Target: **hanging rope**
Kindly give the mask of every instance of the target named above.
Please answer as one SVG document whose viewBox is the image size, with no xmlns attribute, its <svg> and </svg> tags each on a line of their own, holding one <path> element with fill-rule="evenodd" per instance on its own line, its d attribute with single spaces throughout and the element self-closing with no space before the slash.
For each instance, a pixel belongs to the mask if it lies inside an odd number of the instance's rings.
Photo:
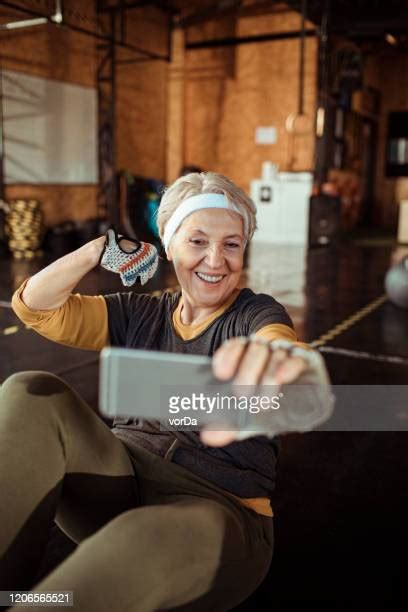
<svg viewBox="0 0 408 612">
<path fill-rule="evenodd" d="M 297 148 L 295 146 L 295 140 L 296 136 L 304 136 L 312 133 L 314 129 L 313 118 L 305 112 L 304 105 L 304 101 L 305 97 L 304 93 L 305 89 L 305 53 L 307 6 L 307 0 L 302 0 L 301 11 L 301 20 L 299 40 L 299 57 L 298 82 L 297 111 L 289 114 L 286 118 L 285 123 L 285 128 L 288 134 L 288 146 L 287 161 L 286 165 L 288 170 L 292 171 L 295 165 Z"/>
<path fill-rule="evenodd" d="M 299 61 L 298 84 L 298 99 L 297 112 L 289 114 L 285 122 L 286 131 L 291 134 L 304 134 L 309 133 L 311 128 L 310 123 L 310 119 L 306 114 L 304 110 L 305 57 L 306 24 L 307 6 L 307 0 L 302 0 L 301 23 L 299 41 Z"/>
</svg>

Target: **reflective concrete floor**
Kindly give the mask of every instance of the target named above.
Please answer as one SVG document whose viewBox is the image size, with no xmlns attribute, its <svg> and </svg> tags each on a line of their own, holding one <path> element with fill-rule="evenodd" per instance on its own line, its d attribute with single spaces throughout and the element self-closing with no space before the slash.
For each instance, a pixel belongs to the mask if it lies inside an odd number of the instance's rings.
<svg viewBox="0 0 408 612">
<path fill-rule="evenodd" d="M 362 605 L 375 609 L 393 610 L 406 608 L 406 570 L 408 558 L 407 432 L 317 432 L 284 436 L 276 489 L 273 500 L 276 536 L 275 555 L 270 572 L 258 591 L 236 610 L 325 609 L 360 609 Z M 254 245 L 251 249 L 241 285 L 273 296 L 285 306 L 291 316 L 300 339 L 309 342 L 317 341 L 334 384 L 387 384 L 402 385 L 408 383 L 408 313 L 385 301 L 361 318 L 352 316 L 384 294 L 384 275 L 391 263 L 403 255 L 405 250 L 388 245 L 354 244 L 350 243 L 307 250 L 297 247 Z M 9 303 L 13 291 L 23 280 L 52 259 L 20 263 L 4 256 L 0 260 L 0 383 L 13 372 L 29 369 L 44 369 L 61 375 L 96 409 L 97 403 L 98 354 L 52 344 L 23 327 L 11 311 Z M 94 294 L 123 290 L 118 277 L 99 268 L 91 272 L 78 286 L 78 292 Z M 72 550 L 73 545 L 55 528 L 40 576 Z M 171 267 L 163 261 L 160 271 L 143 290 L 152 291 L 175 286 L 177 282 Z M 335 328 L 351 317 L 353 324 Z"/>
</svg>

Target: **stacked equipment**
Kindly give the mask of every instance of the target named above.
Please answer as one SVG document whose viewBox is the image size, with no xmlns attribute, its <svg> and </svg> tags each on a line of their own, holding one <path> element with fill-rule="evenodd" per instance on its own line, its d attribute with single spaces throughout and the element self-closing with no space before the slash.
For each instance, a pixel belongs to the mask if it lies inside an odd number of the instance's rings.
<svg viewBox="0 0 408 612">
<path fill-rule="evenodd" d="M 13 200 L 8 202 L 8 213 L 6 219 L 6 234 L 8 238 L 8 246 L 14 258 L 19 259 L 31 259 L 42 254 L 40 249 L 43 233 L 43 217 L 40 203 L 35 200 Z"/>
</svg>

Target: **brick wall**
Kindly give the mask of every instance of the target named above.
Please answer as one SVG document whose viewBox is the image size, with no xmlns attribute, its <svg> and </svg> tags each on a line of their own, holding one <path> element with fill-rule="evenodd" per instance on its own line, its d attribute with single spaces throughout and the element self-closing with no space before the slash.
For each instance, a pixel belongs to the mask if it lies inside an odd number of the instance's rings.
<svg viewBox="0 0 408 612">
<path fill-rule="evenodd" d="M 124 65 L 117 68 L 117 169 L 126 168 L 135 173 L 160 178 L 164 177 L 167 64 L 159 61 Z M 0 33 L 3 68 L 33 75 L 91 87 L 96 87 L 96 39 L 79 33 L 49 25 Z M 69 219 L 82 220 L 96 215 L 96 201 L 97 187 L 93 185 L 7 185 L 5 198 L 37 198 L 42 202 L 47 226 Z M 167 26 L 164 16 L 157 10 L 144 9 L 142 13 L 136 10 L 128 21 L 128 35 L 133 44 L 161 53 L 167 53 Z M 95 29 L 94 0 L 71 0 L 65 6 L 71 14 L 67 14 L 67 20 L 87 29 Z M 14 12 L 7 13 L 2 8 L 1 21 L 16 20 L 24 17 Z M 125 59 L 136 56 L 133 52 L 118 48 L 118 58 Z M 75 14 L 85 15 L 87 19 L 76 19 Z"/>
<path fill-rule="evenodd" d="M 298 88 L 299 44 L 297 40 L 281 40 L 230 47 L 187 51 L 185 59 L 185 72 L 184 163 L 194 164 L 226 174 L 245 189 L 249 189 L 250 180 L 260 175 L 262 162 L 268 160 L 278 165 L 281 170 L 312 170 L 314 163 L 314 129 L 305 134 L 292 136 L 285 131 L 285 121 L 289 114 L 297 112 Z M 294 13 L 277 14 L 226 20 L 192 28 L 188 32 L 188 40 L 192 41 L 221 36 L 246 36 L 300 28 L 300 16 Z M 313 127 L 316 98 L 317 40 L 307 37 L 305 61 L 305 110 Z M 270 145 L 255 144 L 255 130 L 257 126 L 274 126 L 277 130 L 278 139 L 276 144 Z"/>
</svg>

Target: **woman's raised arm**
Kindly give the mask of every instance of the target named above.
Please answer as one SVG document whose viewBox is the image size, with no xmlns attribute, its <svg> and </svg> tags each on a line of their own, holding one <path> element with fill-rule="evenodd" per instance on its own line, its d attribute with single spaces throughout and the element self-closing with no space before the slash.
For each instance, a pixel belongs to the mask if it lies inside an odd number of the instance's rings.
<svg viewBox="0 0 408 612">
<path fill-rule="evenodd" d="M 73 289 L 86 274 L 98 264 L 105 244 L 105 236 L 101 236 L 57 260 L 40 271 L 29 279 L 21 295 L 22 300 L 27 307 L 33 310 L 53 310 L 63 305 L 68 299 Z"/>
</svg>

